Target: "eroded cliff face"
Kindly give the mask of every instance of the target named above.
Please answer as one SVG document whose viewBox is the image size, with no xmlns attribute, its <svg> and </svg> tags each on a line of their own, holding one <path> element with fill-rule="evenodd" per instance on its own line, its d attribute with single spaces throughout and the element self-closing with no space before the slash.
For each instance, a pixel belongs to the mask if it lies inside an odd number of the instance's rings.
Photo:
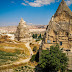
<svg viewBox="0 0 72 72">
<path fill-rule="evenodd" d="M 64 22 L 69 22 L 70 18 L 70 16 L 67 12 L 63 11 L 63 12 L 54 17 L 54 22 L 58 23 L 59 22 L 66 21 Z"/>
<path fill-rule="evenodd" d="M 72 12 L 71 11 L 66 4 L 64 0 L 62 0 L 62 1 L 59 6 L 56 12 L 52 17 L 46 29 L 46 31 L 44 35 L 44 37 L 41 44 L 40 49 L 40 53 L 43 48 L 43 50 L 50 49 L 50 46 L 53 46 L 57 44 L 58 43 L 61 49 L 62 47 L 64 51 L 67 50 L 71 50 L 70 53 L 72 50 Z M 72 68 L 72 62 L 71 64 L 72 58 L 71 60 L 72 55 L 70 55 L 72 54 L 68 55 L 69 59 L 69 65 L 71 66 L 68 67 L 69 69 Z"/>
<path fill-rule="evenodd" d="M 50 48 L 50 46 L 55 44 L 58 43 L 61 47 L 66 48 L 71 48 L 72 46 L 72 13 L 68 6 L 67 6 L 65 1 L 63 0 L 62 1 L 59 6 L 56 12 L 52 17 L 46 29 L 46 30 L 42 43 L 42 47 L 43 49 Z M 63 45 L 60 45 L 61 44 Z"/>
</svg>

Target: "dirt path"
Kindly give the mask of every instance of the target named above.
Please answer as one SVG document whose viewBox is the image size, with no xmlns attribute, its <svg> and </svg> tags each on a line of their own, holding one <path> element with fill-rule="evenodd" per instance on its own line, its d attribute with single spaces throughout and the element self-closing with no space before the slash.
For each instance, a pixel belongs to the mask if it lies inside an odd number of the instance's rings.
<svg viewBox="0 0 72 72">
<path fill-rule="evenodd" d="M 30 56 L 34 55 L 33 54 L 33 52 L 30 46 L 29 45 L 30 43 L 29 42 L 25 44 L 27 48 L 28 48 L 30 52 Z"/>
<path fill-rule="evenodd" d="M 17 66 L 28 62 L 28 60 L 29 62 L 33 54 L 33 52 L 30 46 L 29 47 L 29 42 L 25 44 L 28 49 L 30 53 L 30 57 L 26 59 L 21 59 L 18 61 L 14 62 L 11 64 L 4 65 L 0 66 L 0 69 L 14 67 L 12 66 Z"/>
</svg>

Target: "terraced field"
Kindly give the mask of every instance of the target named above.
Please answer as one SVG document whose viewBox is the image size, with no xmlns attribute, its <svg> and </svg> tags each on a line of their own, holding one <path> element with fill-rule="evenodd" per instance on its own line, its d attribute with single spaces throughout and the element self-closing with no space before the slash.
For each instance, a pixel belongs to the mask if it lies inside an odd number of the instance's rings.
<svg viewBox="0 0 72 72">
<path fill-rule="evenodd" d="M 13 53 L 2 51 L 0 51 L 0 67 L 2 65 L 9 64 L 19 59 L 19 58 L 23 58 L 21 57 L 25 58 L 25 54 L 23 53 L 24 54 L 20 54 L 20 51 L 17 50 L 17 51 Z"/>
<path fill-rule="evenodd" d="M 15 61 L 17 61 L 21 59 L 26 59 L 30 54 L 29 55 L 29 51 L 26 47 L 25 44 L 21 43 L 16 44 L 14 43 L 0 43 L 0 66 L 3 65 L 10 64 L 14 62 Z"/>
</svg>

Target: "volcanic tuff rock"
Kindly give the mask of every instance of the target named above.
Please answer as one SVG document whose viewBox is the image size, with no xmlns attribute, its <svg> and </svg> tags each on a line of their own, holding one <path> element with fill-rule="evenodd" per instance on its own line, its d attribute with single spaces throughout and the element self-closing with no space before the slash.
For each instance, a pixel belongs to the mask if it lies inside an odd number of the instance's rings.
<svg viewBox="0 0 72 72">
<path fill-rule="evenodd" d="M 62 0 L 56 12 L 52 17 L 48 25 L 47 26 L 46 31 L 44 35 L 44 37 L 40 46 L 40 53 L 42 49 L 46 50 L 44 49 L 50 49 L 50 46 L 55 45 L 58 43 L 61 49 L 62 48 L 65 50 L 72 50 L 72 13 L 68 6 L 67 6 L 65 1 L 63 0 Z M 69 60 L 70 63 L 68 68 L 70 69 L 71 68 L 72 70 L 72 62 L 71 64 L 72 58 L 72 54 L 70 54 L 70 57 L 68 54 Z"/>
<path fill-rule="evenodd" d="M 29 30 L 27 26 L 25 21 L 21 18 L 20 22 L 17 28 L 15 35 L 15 39 L 19 41 L 24 42 L 31 41 L 32 38 Z"/>
</svg>

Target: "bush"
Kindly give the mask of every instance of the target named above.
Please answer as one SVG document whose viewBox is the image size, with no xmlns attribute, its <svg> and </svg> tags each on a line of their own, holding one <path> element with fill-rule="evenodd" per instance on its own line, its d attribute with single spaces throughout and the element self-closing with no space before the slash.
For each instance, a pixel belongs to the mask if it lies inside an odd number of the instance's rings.
<svg viewBox="0 0 72 72">
<path fill-rule="evenodd" d="M 39 39 L 43 38 L 41 36 L 41 33 L 38 38 Z"/>
<path fill-rule="evenodd" d="M 20 50 L 16 49 L 15 52 L 16 50 L 16 54 L 21 54 Z"/>
<path fill-rule="evenodd" d="M 31 59 L 30 60 L 31 62 L 35 61 L 35 56 L 37 55 L 33 55 Z"/>
<path fill-rule="evenodd" d="M 40 39 L 36 39 L 36 43 L 38 41 L 40 41 Z"/>
<path fill-rule="evenodd" d="M 39 62 L 39 50 L 36 55 L 33 55 L 30 61 L 33 62 L 34 61 Z"/>
<path fill-rule="evenodd" d="M 37 67 L 40 66 L 38 67 L 42 70 L 38 72 L 56 72 L 60 70 L 61 72 L 65 72 L 66 69 L 68 64 L 68 59 L 65 53 L 64 53 L 60 50 L 59 45 L 55 45 L 57 46 L 52 46 L 51 45 L 50 50 L 42 50 L 41 55 L 39 59 L 40 59 L 40 61 Z"/>
<path fill-rule="evenodd" d="M 39 62 L 39 49 L 35 57 L 35 61 L 38 62 Z"/>
<path fill-rule="evenodd" d="M 35 38 L 35 35 L 33 33 L 32 37 Z"/>
<path fill-rule="evenodd" d="M 36 52 L 37 51 L 37 47 L 35 46 L 34 45 L 33 51 Z"/>
<path fill-rule="evenodd" d="M 32 36 L 33 38 L 37 38 L 37 34 L 33 34 Z"/>
</svg>

